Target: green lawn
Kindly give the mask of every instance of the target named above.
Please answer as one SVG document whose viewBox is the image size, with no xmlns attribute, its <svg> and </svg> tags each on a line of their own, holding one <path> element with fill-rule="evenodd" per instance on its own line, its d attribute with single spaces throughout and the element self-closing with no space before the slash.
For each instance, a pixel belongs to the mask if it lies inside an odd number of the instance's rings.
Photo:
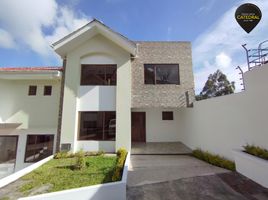
<svg viewBox="0 0 268 200">
<path fill-rule="evenodd" d="M 73 168 L 76 162 L 77 157 L 71 158 L 57 159 L 53 159 L 37 169 L 23 177 L 22 178 L 23 180 L 30 181 L 20 187 L 20 191 L 27 195 L 31 191 L 35 188 L 46 185 L 50 187 L 47 192 L 52 192 L 74 188 L 99 184 L 110 182 L 112 182 L 112 177 L 115 169 L 117 157 L 115 156 L 89 156 L 85 157 L 86 167 L 81 170 L 77 170 Z"/>
</svg>

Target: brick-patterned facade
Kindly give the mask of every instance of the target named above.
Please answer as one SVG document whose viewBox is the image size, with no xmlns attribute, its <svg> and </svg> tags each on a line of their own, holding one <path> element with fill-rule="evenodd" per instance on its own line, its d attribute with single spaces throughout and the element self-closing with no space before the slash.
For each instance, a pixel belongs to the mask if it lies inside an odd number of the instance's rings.
<svg viewBox="0 0 268 200">
<path fill-rule="evenodd" d="M 132 60 L 132 108 L 144 108 L 161 107 L 165 108 L 184 107 L 186 106 L 185 97 L 185 92 L 188 91 L 189 93 L 190 102 L 194 101 L 194 81 L 192 65 L 191 46 L 190 42 L 137 42 L 137 57 Z M 148 85 L 144 84 L 144 64 L 179 64 L 180 85 Z"/>
</svg>

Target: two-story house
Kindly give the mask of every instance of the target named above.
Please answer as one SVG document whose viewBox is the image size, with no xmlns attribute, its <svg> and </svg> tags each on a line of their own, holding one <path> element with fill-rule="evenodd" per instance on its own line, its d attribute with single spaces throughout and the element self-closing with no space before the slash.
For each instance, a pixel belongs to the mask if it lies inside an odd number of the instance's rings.
<svg viewBox="0 0 268 200">
<path fill-rule="evenodd" d="M 19 170 L 30 163 L 37 161 L 59 150 L 77 151 L 81 149 L 88 151 L 94 151 L 103 150 L 107 152 L 114 152 L 121 147 L 131 150 L 131 142 L 158 142 L 179 141 L 179 131 L 180 123 L 179 116 L 180 108 L 190 106 L 194 97 L 194 84 L 192 67 L 191 46 L 190 42 L 162 42 L 132 41 L 112 30 L 96 19 L 58 41 L 51 46 L 63 60 L 63 66 L 56 68 L 49 67 L 31 68 L 0 68 L 0 87 L 1 91 L 0 106 L 0 146 L 2 154 L 0 158 L 0 171 L 12 171 L 15 164 L 15 170 Z"/>
</svg>

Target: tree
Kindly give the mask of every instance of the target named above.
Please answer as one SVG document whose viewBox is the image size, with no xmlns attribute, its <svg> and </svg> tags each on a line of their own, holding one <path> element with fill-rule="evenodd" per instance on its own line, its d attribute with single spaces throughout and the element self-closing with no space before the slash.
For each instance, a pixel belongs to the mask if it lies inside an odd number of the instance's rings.
<svg viewBox="0 0 268 200">
<path fill-rule="evenodd" d="M 226 75 L 219 70 L 218 70 L 212 74 L 209 75 L 204 87 L 203 88 L 199 95 L 196 96 L 196 100 L 200 100 L 214 97 L 226 95 L 234 93 L 235 87 L 235 82 L 231 82 L 228 80 Z"/>
</svg>

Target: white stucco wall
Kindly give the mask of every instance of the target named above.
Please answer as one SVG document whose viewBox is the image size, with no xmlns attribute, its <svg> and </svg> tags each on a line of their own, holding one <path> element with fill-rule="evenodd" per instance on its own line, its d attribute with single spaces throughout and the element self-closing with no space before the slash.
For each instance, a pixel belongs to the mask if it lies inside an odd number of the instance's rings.
<svg viewBox="0 0 268 200">
<path fill-rule="evenodd" d="M 112 111 L 112 106 L 116 112 L 117 121 L 116 130 L 116 148 L 123 147 L 130 149 L 131 127 L 130 114 L 131 93 L 130 54 L 108 39 L 99 34 L 90 39 L 85 43 L 67 54 L 67 59 L 65 83 L 64 92 L 63 111 L 62 126 L 61 143 L 70 143 L 72 146 L 72 151 L 80 150 L 81 144 L 77 142 L 78 126 L 78 111 L 82 109 L 85 111 L 89 111 L 100 109 L 100 105 L 96 102 L 100 100 L 105 101 L 105 105 Z M 97 87 L 92 90 L 91 91 L 87 85 L 85 91 L 86 96 L 79 98 L 84 87 L 80 85 L 81 63 L 86 64 L 117 64 L 117 77 L 116 96 L 112 91 L 114 87 L 108 86 L 112 90 L 106 91 L 111 94 L 104 94 L 101 98 L 96 96 L 92 99 L 89 98 L 95 93 L 103 92 L 102 87 Z M 91 106 L 87 101 L 92 102 Z M 102 149 L 93 149 L 97 151 Z M 116 98 L 116 103 L 114 103 Z M 88 141 L 83 141 L 84 143 Z"/>
<path fill-rule="evenodd" d="M 146 142 L 172 142 L 179 141 L 181 132 L 180 132 L 182 124 L 181 125 L 180 118 L 179 109 L 173 109 L 153 108 L 147 108 L 143 109 L 132 109 L 132 112 L 145 112 L 146 114 Z M 173 120 L 162 120 L 162 111 L 173 111 Z"/>
<path fill-rule="evenodd" d="M 19 128 L 25 128 L 23 129 L 34 128 L 57 128 L 58 112 L 59 104 L 60 82 L 59 80 L 4 80 L 0 79 L 0 92 L 1 90 L 0 99 L 0 117 L 3 122 L 10 123 L 23 123 Z M 28 96 L 29 85 L 37 85 L 37 96 Z M 52 96 L 43 96 L 44 85 L 52 85 Z"/>
<path fill-rule="evenodd" d="M 181 113 L 181 119 L 184 126 L 179 135 L 180 136 L 180 140 L 193 149 L 199 147 L 202 149 L 225 156 L 228 158 L 233 159 L 232 149 L 240 148 L 244 145 L 249 144 L 254 144 L 268 149 L 268 136 L 267 132 L 268 128 L 268 78 L 268 64 L 259 68 L 256 68 L 249 72 L 245 73 L 245 82 L 246 90 L 247 91 L 231 95 L 195 102 L 193 109 L 184 109 Z"/>
<path fill-rule="evenodd" d="M 23 123 L 16 129 L 12 129 L 0 128 L 0 135 L 15 135 L 19 136 L 18 139 L 16 160 L 15 167 L 15 171 L 19 170 L 32 164 L 30 163 L 24 163 L 25 152 L 26 148 L 27 134 L 54 134 L 54 144 L 56 144 L 56 134 L 58 118 L 59 101 L 60 89 L 60 80 L 12 80 L 0 79 L 0 117 L 3 123 Z M 37 96 L 28 96 L 29 85 L 37 85 Z M 52 96 L 44 96 L 43 94 L 45 85 L 52 85 Z"/>
<path fill-rule="evenodd" d="M 78 106 L 77 110 L 80 111 L 115 111 L 116 109 L 116 86 L 79 86 L 77 106 Z"/>
<path fill-rule="evenodd" d="M 115 141 L 77 141 L 77 150 L 83 149 L 85 151 L 103 151 L 111 153 L 115 152 Z"/>
</svg>

